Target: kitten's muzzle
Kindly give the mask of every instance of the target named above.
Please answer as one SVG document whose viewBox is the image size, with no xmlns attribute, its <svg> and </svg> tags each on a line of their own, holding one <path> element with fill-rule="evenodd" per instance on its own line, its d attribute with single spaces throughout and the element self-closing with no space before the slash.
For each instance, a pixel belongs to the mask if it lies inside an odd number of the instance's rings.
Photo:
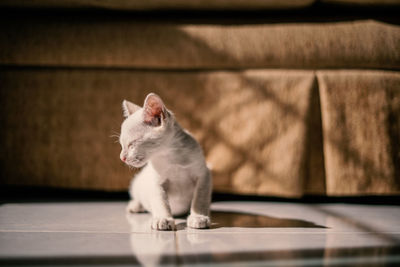
<svg viewBox="0 0 400 267">
<path fill-rule="evenodd" d="M 121 155 L 120 157 L 123 162 L 128 165 L 137 168 L 139 168 L 145 165 L 147 161 L 146 161 L 144 156 L 141 156 L 137 155 L 133 157 L 128 157 L 124 155 Z"/>
<path fill-rule="evenodd" d="M 126 162 L 125 163 L 136 168 L 140 168 L 144 166 L 147 162 L 143 159 L 139 160 L 137 159 L 133 159 L 135 160 L 130 160 Z"/>
</svg>

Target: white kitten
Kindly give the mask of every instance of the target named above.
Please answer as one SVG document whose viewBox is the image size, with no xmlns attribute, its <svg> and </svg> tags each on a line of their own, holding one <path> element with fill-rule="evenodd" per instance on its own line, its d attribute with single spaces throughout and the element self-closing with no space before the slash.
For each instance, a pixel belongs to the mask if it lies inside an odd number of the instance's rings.
<svg viewBox="0 0 400 267">
<path fill-rule="evenodd" d="M 166 109 L 160 97 L 152 93 L 146 97 L 143 108 L 125 100 L 122 105 L 124 114 L 126 118 L 121 127 L 120 142 L 122 149 L 120 156 L 121 160 L 130 166 L 138 168 L 143 167 L 133 180 L 130 187 L 130 194 L 132 199 L 126 210 L 133 213 L 147 210 L 153 215 L 152 228 L 159 230 L 171 230 L 176 227 L 172 216 L 185 214 L 190 210 L 190 214 L 187 220 L 187 225 L 192 228 L 206 228 L 210 226 L 209 210 L 212 186 L 211 175 L 206 165 L 201 147 L 191 135 L 182 129 L 175 119 L 173 113 Z"/>
</svg>

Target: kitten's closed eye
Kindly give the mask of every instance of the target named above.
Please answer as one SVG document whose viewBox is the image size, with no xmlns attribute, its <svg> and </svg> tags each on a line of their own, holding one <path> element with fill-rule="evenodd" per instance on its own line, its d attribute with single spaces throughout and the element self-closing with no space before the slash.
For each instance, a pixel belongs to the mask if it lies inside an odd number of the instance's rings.
<svg viewBox="0 0 400 267">
<path fill-rule="evenodd" d="M 131 141 L 128 146 L 128 149 L 131 149 L 137 146 L 138 145 L 138 141 L 136 140 L 132 141 Z"/>
</svg>

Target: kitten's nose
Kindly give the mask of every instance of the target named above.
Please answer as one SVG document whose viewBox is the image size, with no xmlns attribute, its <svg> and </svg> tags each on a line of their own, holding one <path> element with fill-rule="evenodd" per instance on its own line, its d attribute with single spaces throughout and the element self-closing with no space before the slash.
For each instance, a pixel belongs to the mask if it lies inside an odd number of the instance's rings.
<svg viewBox="0 0 400 267">
<path fill-rule="evenodd" d="M 123 162 L 127 161 L 126 160 L 126 157 L 121 155 L 121 157 L 120 157 Z"/>
</svg>

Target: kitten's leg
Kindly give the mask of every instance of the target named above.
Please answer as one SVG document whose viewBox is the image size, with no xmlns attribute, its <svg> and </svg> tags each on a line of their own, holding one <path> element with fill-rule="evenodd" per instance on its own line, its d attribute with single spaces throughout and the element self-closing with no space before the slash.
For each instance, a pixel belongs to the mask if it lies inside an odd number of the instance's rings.
<svg viewBox="0 0 400 267">
<path fill-rule="evenodd" d="M 138 184 L 139 180 L 145 178 L 142 173 L 140 173 L 135 177 L 137 178 L 132 179 L 130 185 L 129 190 L 129 194 L 131 199 L 128 204 L 126 208 L 127 213 L 135 213 L 144 212 L 145 210 L 143 206 L 140 202 L 138 196 L 135 196 L 135 188 L 136 188 L 141 184 Z"/>
<path fill-rule="evenodd" d="M 129 201 L 128 205 L 126 209 L 127 212 L 130 213 L 136 213 L 145 212 L 145 210 L 141 204 L 138 200 L 132 199 L 134 200 Z"/>
<path fill-rule="evenodd" d="M 198 178 L 195 188 L 194 194 L 191 205 L 191 209 L 189 217 L 187 219 L 187 223 L 188 227 L 193 228 L 208 228 L 210 225 L 209 211 L 211 199 L 212 184 L 211 177 L 211 173 L 207 169 L 207 173 L 201 177 Z"/>
<path fill-rule="evenodd" d="M 153 216 L 152 224 L 152 228 L 156 230 L 175 230 L 175 225 L 174 220 L 172 216 L 171 211 L 168 200 L 165 184 L 157 184 L 154 189 L 156 189 L 154 193 L 151 197 L 151 212 Z"/>
</svg>

